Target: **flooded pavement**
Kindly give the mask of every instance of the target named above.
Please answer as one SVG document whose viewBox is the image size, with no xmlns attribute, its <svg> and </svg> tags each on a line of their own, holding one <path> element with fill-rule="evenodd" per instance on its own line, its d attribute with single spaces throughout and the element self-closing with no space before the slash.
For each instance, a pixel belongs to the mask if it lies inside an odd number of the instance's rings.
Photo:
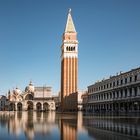
<svg viewBox="0 0 140 140">
<path fill-rule="evenodd" d="M 53 112 L 0 112 L 0 140 L 39 140 L 37 139 L 43 140 L 41 139 L 50 140 L 138 140 L 140 137 L 140 117 L 127 117 L 123 117 L 101 116 L 103 117 L 97 116 L 83 115 L 82 112 L 74 113 L 68 113 L 64 114 Z"/>
</svg>

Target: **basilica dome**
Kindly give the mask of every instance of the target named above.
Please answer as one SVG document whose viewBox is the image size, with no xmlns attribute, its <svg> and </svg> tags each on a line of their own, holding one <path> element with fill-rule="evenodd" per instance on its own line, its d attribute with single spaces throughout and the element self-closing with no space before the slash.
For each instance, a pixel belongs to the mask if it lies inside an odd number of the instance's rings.
<svg viewBox="0 0 140 140">
<path fill-rule="evenodd" d="M 14 94 L 18 95 L 19 93 L 20 95 L 21 91 L 17 86 L 15 90 L 13 90 Z"/>
<path fill-rule="evenodd" d="M 32 81 L 30 81 L 29 85 L 25 88 L 25 92 L 34 92 L 34 87 L 32 83 Z"/>
</svg>

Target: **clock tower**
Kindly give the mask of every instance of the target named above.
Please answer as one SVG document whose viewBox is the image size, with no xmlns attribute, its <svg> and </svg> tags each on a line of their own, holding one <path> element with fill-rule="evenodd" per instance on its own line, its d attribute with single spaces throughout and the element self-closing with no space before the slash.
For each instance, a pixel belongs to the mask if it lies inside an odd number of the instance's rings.
<svg viewBox="0 0 140 140">
<path fill-rule="evenodd" d="M 77 32 L 76 32 L 74 24 L 72 18 L 71 14 L 71 10 L 70 8 L 68 13 L 67 20 L 67 21 L 64 33 L 63 34 L 62 44 L 61 49 L 61 107 L 62 111 L 67 110 L 67 108 L 70 108 L 70 104 L 67 102 L 69 102 L 73 103 L 69 100 L 67 100 L 70 95 L 77 92 L 78 78 L 78 47 Z"/>
</svg>

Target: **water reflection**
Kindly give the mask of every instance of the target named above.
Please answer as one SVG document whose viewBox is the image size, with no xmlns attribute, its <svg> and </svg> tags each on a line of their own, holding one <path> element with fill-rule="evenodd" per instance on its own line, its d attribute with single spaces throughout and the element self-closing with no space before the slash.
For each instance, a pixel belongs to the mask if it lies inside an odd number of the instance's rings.
<svg viewBox="0 0 140 140">
<path fill-rule="evenodd" d="M 12 140 L 16 139 L 31 140 L 41 139 L 64 140 L 85 140 L 83 139 L 90 140 L 109 140 L 113 139 L 117 140 L 126 139 L 124 140 L 134 139 L 138 139 L 140 136 L 140 118 L 132 118 L 106 117 L 84 116 L 83 115 L 81 111 L 77 114 L 60 114 L 53 112 L 10 112 L 12 113 L 6 112 L 7 113 L 1 112 L 0 115 L 0 139 L 6 140 L 7 139 Z"/>
<path fill-rule="evenodd" d="M 76 126 L 77 122 L 77 119 L 67 119 L 63 118 L 65 119 L 62 118 L 61 121 L 61 140 L 77 140 L 77 124 Z"/>
<path fill-rule="evenodd" d="M 84 119 L 84 127 L 88 130 L 88 134 L 96 139 L 112 140 L 116 139 L 123 140 L 123 139 L 127 140 L 132 139 L 136 139 L 140 138 L 140 118 L 136 118 L 118 117 L 106 117 L 102 118 L 98 117 L 94 117 L 92 121 L 92 119 Z"/>
</svg>

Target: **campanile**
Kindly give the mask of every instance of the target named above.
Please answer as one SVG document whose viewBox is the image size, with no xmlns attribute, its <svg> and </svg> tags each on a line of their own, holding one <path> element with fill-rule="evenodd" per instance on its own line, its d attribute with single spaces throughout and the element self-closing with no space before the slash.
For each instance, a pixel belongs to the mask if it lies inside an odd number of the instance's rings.
<svg viewBox="0 0 140 140">
<path fill-rule="evenodd" d="M 67 97 L 71 94 L 77 92 L 78 78 L 78 46 L 77 33 L 75 29 L 74 23 L 73 22 L 71 13 L 71 9 L 70 8 L 68 13 L 67 20 L 67 21 L 64 33 L 63 34 L 61 50 L 61 109 L 64 110 L 67 108 Z"/>
</svg>

